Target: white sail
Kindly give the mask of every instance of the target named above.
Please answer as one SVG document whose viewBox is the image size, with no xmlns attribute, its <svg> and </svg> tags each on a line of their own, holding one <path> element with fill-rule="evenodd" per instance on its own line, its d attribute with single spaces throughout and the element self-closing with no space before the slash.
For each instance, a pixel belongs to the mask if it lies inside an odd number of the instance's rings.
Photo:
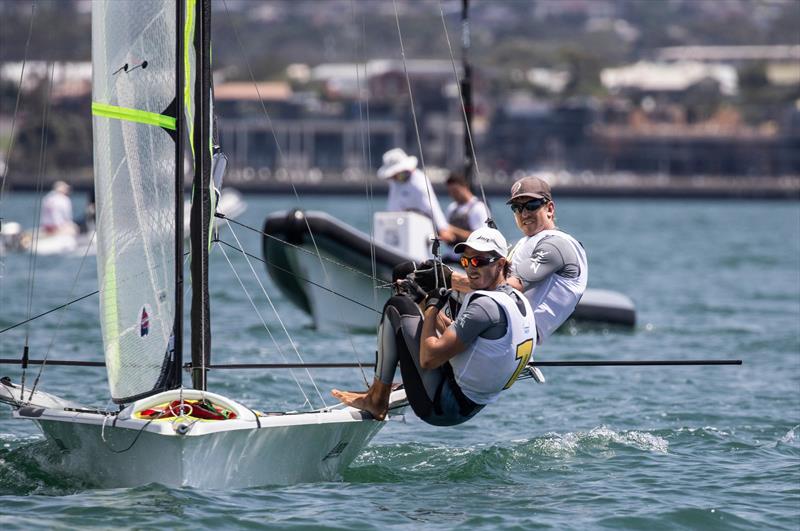
<svg viewBox="0 0 800 531">
<path fill-rule="evenodd" d="M 97 255 L 102 333 L 111 395 L 115 402 L 124 402 L 165 389 L 164 375 L 170 365 L 170 343 L 175 317 L 175 99 L 180 96 L 175 89 L 176 8 L 174 1 L 152 0 L 96 0 L 92 6 L 94 174 L 97 211 Z"/>
</svg>

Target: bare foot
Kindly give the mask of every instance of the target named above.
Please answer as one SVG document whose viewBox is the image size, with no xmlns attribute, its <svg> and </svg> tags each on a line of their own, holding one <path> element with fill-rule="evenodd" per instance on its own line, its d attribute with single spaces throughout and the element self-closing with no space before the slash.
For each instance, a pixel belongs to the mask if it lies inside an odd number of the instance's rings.
<svg viewBox="0 0 800 531">
<path fill-rule="evenodd" d="M 348 406 L 368 412 L 377 420 L 384 420 L 388 411 L 388 394 L 383 392 L 383 389 L 376 389 L 374 384 L 368 392 L 351 392 L 334 389 L 331 393 L 336 399 Z M 391 387 L 385 386 L 389 389 Z"/>
</svg>

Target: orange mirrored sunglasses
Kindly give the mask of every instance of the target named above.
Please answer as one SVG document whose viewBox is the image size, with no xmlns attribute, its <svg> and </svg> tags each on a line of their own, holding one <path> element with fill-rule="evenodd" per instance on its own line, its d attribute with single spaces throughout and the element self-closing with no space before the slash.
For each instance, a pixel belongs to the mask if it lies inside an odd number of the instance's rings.
<svg viewBox="0 0 800 531">
<path fill-rule="evenodd" d="M 476 267 L 474 268 L 482 267 L 495 262 L 502 257 L 497 256 L 491 257 L 480 257 L 482 256 L 468 257 L 462 256 L 460 259 L 460 263 L 463 268 L 467 268 L 469 266 Z"/>
</svg>

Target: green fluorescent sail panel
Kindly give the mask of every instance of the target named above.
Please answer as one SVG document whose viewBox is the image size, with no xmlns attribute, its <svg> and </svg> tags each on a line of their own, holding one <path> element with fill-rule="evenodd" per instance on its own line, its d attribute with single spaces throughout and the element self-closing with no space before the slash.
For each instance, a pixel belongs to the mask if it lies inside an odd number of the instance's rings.
<svg viewBox="0 0 800 531">
<path fill-rule="evenodd" d="M 176 13 L 175 2 L 159 0 L 96 0 L 92 5 L 94 175 L 97 212 L 97 260 L 100 290 L 101 324 L 111 397 L 116 402 L 126 402 L 164 389 L 164 372 L 169 367 L 170 347 L 175 315 L 175 144 L 168 129 L 175 129 L 174 111 L 166 111 L 176 102 L 175 72 Z"/>
<path fill-rule="evenodd" d="M 176 118 L 164 115 L 133 109 L 128 109 L 120 107 L 93 102 L 92 105 L 92 111 L 93 115 L 123 120 L 152 125 L 172 130 L 176 130 Z"/>
</svg>

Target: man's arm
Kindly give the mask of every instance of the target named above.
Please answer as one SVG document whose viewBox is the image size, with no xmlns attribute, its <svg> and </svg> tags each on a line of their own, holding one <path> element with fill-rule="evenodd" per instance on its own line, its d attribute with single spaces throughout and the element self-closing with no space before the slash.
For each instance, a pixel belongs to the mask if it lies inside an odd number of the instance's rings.
<svg viewBox="0 0 800 531">
<path fill-rule="evenodd" d="M 530 258 L 521 261 L 513 270 L 511 277 L 519 283 L 519 287 L 514 283 L 508 282 L 514 287 L 523 291 L 544 280 L 550 275 L 555 273 L 567 278 L 576 278 L 580 273 L 580 268 L 577 256 L 572 246 L 564 238 L 550 237 L 540 242 L 534 250 Z"/>
<path fill-rule="evenodd" d="M 420 343 L 420 366 L 424 369 L 433 369 L 439 367 L 447 361 L 466 349 L 466 345 L 463 344 L 457 336 L 453 327 L 448 327 L 443 334 L 439 337 L 436 332 L 439 310 L 434 307 L 430 307 L 425 311 Z"/>
<path fill-rule="evenodd" d="M 456 226 L 450 225 L 450 229 L 455 236 L 461 241 L 465 241 L 471 233 L 471 231 L 466 229 L 462 229 Z"/>
</svg>

